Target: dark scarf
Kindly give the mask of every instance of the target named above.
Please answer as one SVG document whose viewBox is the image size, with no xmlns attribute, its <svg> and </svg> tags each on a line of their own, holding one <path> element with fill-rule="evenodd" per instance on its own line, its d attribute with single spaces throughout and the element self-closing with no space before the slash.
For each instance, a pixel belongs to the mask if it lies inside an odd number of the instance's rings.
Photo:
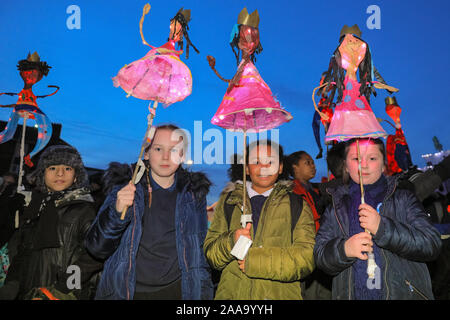
<svg viewBox="0 0 450 320">
<path fill-rule="evenodd" d="M 268 197 L 266 197 L 262 195 L 255 195 L 250 199 L 252 211 L 252 215 L 253 227 L 254 234 L 256 234 L 257 229 L 259 220 L 263 206 L 267 198 Z"/>
<path fill-rule="evenodd" d="M 367 265 L 368 261 L 357 259 L 352 266 L 353 270 L 353 275 L 355 294 L 355 299 L 360 300 L 379 300 L 383 299 L 383 282 L 379 281 L 381 285 L 381 289 L 369 289 L 367 285 Z M 349 212 L 349 235 L 350 237 L 361 232 L 365 231 L 360 225 L 358 208 L 361 203 L 361 196 L 360 185 L 350 181 L 349 190 L 350 199 Z M 378 206 L 383 201 L 387 191 L 387 183 L 386 178 L 382 175 L 378 181 L 370 185 L 364 185 L 365 197 L 365 203 L 371 206 L 378 211 Z M 380 269 L 380 277 L 383 273 L 384 269 L 384 259 L 382 259 L 380 248 L 373 241 L 373 251 L 376 263 Z"/>
<path fill-rule="evenodd" d="M 34 220 L 35 225 L 34 240 L 33 242 L 35 250 L 40 250 L 46 248 L 56 248 L 60 246 L 59 240 L 57 232 L 58 216 L 55 201 L 62 199 L 65 195 L 67 191 L 63 191 L 59 192 L 48 192 L 46 193 L 34 192 L 31 201 L 24 214 L 26 215 L 26 219 Z"/>
</svg>

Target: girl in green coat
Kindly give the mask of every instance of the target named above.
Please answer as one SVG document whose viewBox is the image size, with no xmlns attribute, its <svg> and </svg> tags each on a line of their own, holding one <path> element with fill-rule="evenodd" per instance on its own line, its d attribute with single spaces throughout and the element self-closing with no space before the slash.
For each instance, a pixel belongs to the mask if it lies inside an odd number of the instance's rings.
<svg viewBox="0 0 450 320">
<path fill-rule="evenodd" d="M 226 187 L 216 207 L 213 220 L 204 243 L 204 252 L 212 267 L 222 272 L 215 299 L 249 300 L 281 299 L 302 299 L 300 280 L 310 274 L 314 270 L 313 251 L 315 240 L 315 226 L 311 210 L 306 202 L 292 194 L 292 182 L 284 181 L 279 179 L 282 169 L 283 149 L 277 143 L 267 140 L 253 142 L 247 149 L 247 163 L 246 172 L 250 179 L 246 186 L 247 191 L 246 204 L 248 211 L 252 213 L 252 222 L 244 228 L 240 225 L 243 189 L 243 181 L 238 181 Z M 230 252 L 241 235 L 250 239 L 253 243 L 244 259 L 239 261 Z"/>
</svg>

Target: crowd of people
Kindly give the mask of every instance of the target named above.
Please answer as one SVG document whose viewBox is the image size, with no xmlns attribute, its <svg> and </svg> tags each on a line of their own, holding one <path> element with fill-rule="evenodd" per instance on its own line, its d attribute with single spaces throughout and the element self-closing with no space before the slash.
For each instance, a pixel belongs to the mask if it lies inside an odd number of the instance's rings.
<svg viewBox="0 0 450 320">
<path fill-rule="evenodd" d="M 326 155 L 331 178 L 319 183 L 310 182 L 317 176 L 314 160 L 305 150 L 286 155 L 281 145 L 271 140 L 258 140 L 248 145 L 240 162 L 238 154 L 228 172 L 230 180 L 208 215 L 206 198 L 211 182 L 205 174 L 183 169 L 183 155 L 189 142 L 186 136 L 172 134 L 179 128 L 171 124 L 157 127 L 152 142 L 145 150 L 142 170 L 134 182 L 132 177 L 135 164 L 111 163 L 102 178 L 89 179 L 78 150 L 69 146 L 51 146 L 44 149 L 35 170 L 25 178 L 33 186 L 30 197 L 17 192 L 17 176 L 12 173 L 3 174 L 0 193 L 0 299 L 42 299 L 79 300 L 102 299 L 151 300 L 263 300 L 267 299 L 288 300 L 348 299 L 354 300 L 415 299 L 450 299 L 449 237 L 450 221 L 448 194 L 439 193 L 439 187 L 450 178 L 450 156 L 425 173 L 414 168 L 393 176 L 384 175 L 387 163 L 385 147 L 381 139 L 355 139 L 333 145 Z M 252 240 L 251 245 L 243 258 L 230 253 L 241 238 Z M 367 276 L 368 257 L 373 257 L 376 264 L 375 280 Z M 242 220 L 243 207 L 251 216 L 251 220 Z"/>
</svg>

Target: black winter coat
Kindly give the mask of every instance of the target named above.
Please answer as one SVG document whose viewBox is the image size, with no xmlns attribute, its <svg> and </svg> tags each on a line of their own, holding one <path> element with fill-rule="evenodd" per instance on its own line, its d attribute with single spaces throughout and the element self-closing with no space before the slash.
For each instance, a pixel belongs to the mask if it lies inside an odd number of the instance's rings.
<svg viewBox="0 0 450 320">
<path fill-rule="evenodd" d="M 85 189 L 76 189 L 65 194 L 63 199 L 54 202 L 57 214 L 56 233 L 57 244 L 39 249 L 34 248 L 36 244 L 35 235 L 39 219 L 45 212 L 44 208 L 38 217 L 38 211 L 29 212 L 25 211 L 24 216 L 24 221 L 19 230 L 19 243 L 17 255 L 13 259 L 6 280 L 7 287 L 14 288 L 10 284 L 14 282 L 19 283 L 19 290 L 16 297 L 21 299 L 32 289 L 38 287 L 47 287 L 52 286 L 64 293 L 72 292 L 78 299 L 91 299 L 95 293 L 94 275 L 100 272 L 103 264 L 92 257 L 86 250 L 84 246 L 85 235 L 96 215 L 93 205 L 93 199 Z M 80 271 L 81 289 L 70 290 L 67 285 L 67 279 L 76 272 L 67 268 L 72 265 L 78 266 Z M 37 194 L 33 192 L 32 201 Z"/>
<path fill-rule="evenodd" d="M 439 254 L 441 246 L 440 234 L 432 225 L 421 204 L 412 192 L 395 188 L 397 184 L 395 177 L 387 177 L 388 185 L 388 191 L 380 210 L 381 220 L 377 233 L 373 236 L 373 240 L 380 249 L 382 258 L 384 259 L 385 271 L 382 278 L 385 295 L 385 299 L 433 299 L 430 276 L 425 262 L 436 259 Z M 340 185 L 335 188 L 327 188 L 332 197 L 332 205 L 327 208 L 322 218 L 320 228 L 317 233 L 314 251 L 314 256 L 317 267 L 333 276 L 332 299 L 354 299 L 352 265 L 357 258 L 349 258 L 345 255 L 344 244 L 349 237 L 349 229 L 347 201 L 348 193 L 348 185 Z"/>
</svg>

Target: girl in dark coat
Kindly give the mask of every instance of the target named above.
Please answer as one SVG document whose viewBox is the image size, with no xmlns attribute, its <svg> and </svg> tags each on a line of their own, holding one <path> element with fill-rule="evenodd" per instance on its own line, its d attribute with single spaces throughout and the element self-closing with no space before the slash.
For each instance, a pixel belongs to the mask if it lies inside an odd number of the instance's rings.
<svg viewBox="0 0 450 320">
<path fill-rule="evenodd" d="M 390 299 L 433 299 L 430 277 L 425 261 L 435 260 L 440 251 L 441 243 L 439 232 L 433 227 L 422 206 L 413 193 L 408 190 L 398 189 L 395 178 L 383 176 L 386 161 L 384 145 L 381 140 L 360 139 L 361 159 L 361 170 L 365 195 L 365 204 L 361 204 L 361 192 L 359 184 L 358 159 L 355 140 L 349 140 L 345 152 L 345 178 L 350 182 L 326 190 L 332 195 L 332 203 L 322 217 L 321 226 L 316 237 L 314 255 L 317 267 L 333 276 L 332 299 L 356 299 L 367 300 Z M 377 266 L 374 280 L 368 278 L 366 270 L 367 266 L 368 252 L 373 252 Z"/>
<path fill-rule="evenodd" d="M 174 125 L 158 126 L 144 157 L 148 162 L 141 179 L 136 185 L 131 182 L 131 166 L 112 163 L 106 177 L 105 186 L 111 189 L 88 234 L 86 241 L 88 250 L 98 258 L 106 259 L 105 266 L 96 295 L 96 299 L 134 299 L 138 300 L 175 299 L 212 299 L 213 289 L 209 267 L 202 252 L 202 248 L 207 229 L 206 197 L 210 183 L 204 174 L 187 172 L 180 165 L 187 142 L 185 135 L 179 135 L 173 140 L 179 130 Z M 124 208 L 128 208 L 124 220 L 119 219 Z"/>
</svg>

